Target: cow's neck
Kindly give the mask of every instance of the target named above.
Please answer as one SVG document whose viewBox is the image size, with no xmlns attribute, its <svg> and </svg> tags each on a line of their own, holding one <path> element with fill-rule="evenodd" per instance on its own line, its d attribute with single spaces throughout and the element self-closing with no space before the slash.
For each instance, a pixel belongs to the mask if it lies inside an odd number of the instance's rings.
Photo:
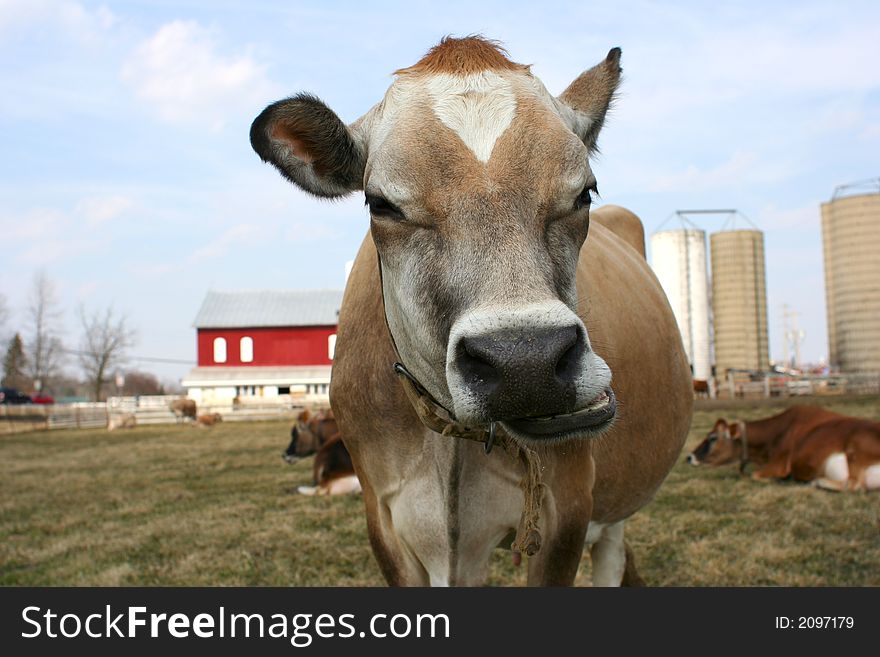
<svg viewBox="0 0 880 657">
<path fill-rule="evenodd" d="M 770 451 L 776 447 L 783 439 L 789 430 L 792 420 L 788 413 L 760 420 L 745 422 L 747 440 L 749 451 L 749 457 L 751 461 L 760 463 L 768 461 Z"/>
</svg>

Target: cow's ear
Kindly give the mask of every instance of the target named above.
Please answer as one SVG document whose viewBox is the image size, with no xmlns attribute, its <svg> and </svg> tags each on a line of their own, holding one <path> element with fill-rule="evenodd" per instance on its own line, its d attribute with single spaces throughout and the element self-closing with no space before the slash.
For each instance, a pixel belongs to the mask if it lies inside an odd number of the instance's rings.
<svg viewBox="0 0 880 657">
<path fill-rule="evenodd" d="M 345 125 L 334 112 L 316 97 L 305 93 L 270 104 L 254 121 L 250 133 L 251 145 L 260 157 L 274 165 L 285 177 L 309 193 L 323 197 L 339 197 L 362 188 L 366 157 L 366 149 L 360 132 Z"/>
<path fill-rule="evenodd" d="M 558 98 L 568 111 L 569 126 L 581 139 L 590 151 L 595 151 L 596 142 L 607 112 L 613 100 L 619 84 L 622 69 L 620 65 L 621 48 L 613 48 L 602 62 L 578 76 Z"/>
</svg>

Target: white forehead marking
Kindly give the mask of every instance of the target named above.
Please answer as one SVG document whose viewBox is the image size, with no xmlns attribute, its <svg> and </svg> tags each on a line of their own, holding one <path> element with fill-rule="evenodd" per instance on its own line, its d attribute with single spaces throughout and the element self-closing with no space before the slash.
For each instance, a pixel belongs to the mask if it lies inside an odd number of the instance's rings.
<svg viewBox="0 0 880 657">
<path fill-rule="evenodd" d="M 455 132 L 480 162 L 488 162 L 497 139 L 504 133 L 514 118 L 516 107 L 516 100 L 510 83 L 497 73 L 486 71 L 464 76 L 441 74 L 430 76 L 425 83 L 427 91 L 433 102 L 433 110 L 442 123 Z"/>
</svg>

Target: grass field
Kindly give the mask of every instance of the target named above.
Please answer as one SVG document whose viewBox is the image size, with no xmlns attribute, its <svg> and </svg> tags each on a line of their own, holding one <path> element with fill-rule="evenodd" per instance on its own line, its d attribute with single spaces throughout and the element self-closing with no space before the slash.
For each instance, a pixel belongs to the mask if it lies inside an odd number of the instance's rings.
<svg viewBox="0 0 880 657">
<path fill-rule="evenodd" d="M 225 423 L 209 429 L 164 425 L 110 433 L 100 430 L 54 431 L 0 437 L 0 585 L 205 585 L 356 586 L 384 584 L 368 547 L 361 497 L 311 498 L 292 494 L 296 485 L 309 483 L 311 459 L 289 467 L 279 458 L 290 432 L 288 422 Z M 845 586 L 880 585 L 880 494 L 835 494 L 792 483 L 761 484 L 739 476 L 735 466 L 713 470 L 691 467 L 679 462 L 651 505 L 632 517 L 627 529 L 642 575 L 651 586 Z M 718 416 L 765 417 L 781 410 L 781 406 L 738 403 L 734 409 L 716 405 L 696 411 L 686 450 L 696 446 Z M 525 568 L 513 568 L 509 554 L 498 550 L 493 558 L 490 585 L 525 584 Z M 837 412 L 880 419 L 880 398 L 822 401 Z M 577 583 L 588 582 L 589 558 L 584 558 Z"/>
</svg>

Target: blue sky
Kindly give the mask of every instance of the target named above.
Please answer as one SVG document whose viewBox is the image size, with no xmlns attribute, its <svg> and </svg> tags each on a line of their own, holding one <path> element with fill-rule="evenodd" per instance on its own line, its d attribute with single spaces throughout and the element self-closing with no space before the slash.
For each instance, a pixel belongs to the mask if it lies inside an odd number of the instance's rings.
<svg viewBox="0 0 880 657">
<path fill-rule="evenodd" d="M 624 205 L 641 215 L 649 234 L 678 208 L 736 207 L 766 232 L 771 357 L 782 358 L 782 303 L 797 309 L 806 336 L 802 355 L 814 361 L 827 355 L 819 207 L 839 184 L 880 176 L 880 4 L 873 2 L 443 2 L 120 1 L 0 0 L 0 283 L 12 314 L 0 337 L 23 325 L 26 293 L 35 271 L 42 269 L 55 282 L 62 299 L 70 346 L 78 341 L 75 307 L 99 308 L 110 304 L 126 314 L 140 335 L 135 355 L 185 360 L 195 359 L 194 317 L 207 289 L 343 287 L 344 262 L 353 256 L 369 224 L 360 197 L 333 203 L 315 201 L 288 184 L 249 149 L 249 123 L 267 103 L 302 90 L 322 97 L 345 121 L 353 121 L 381 98 L 396 69 L 413 63 L 445 34 L 481 33 L 504 42 L 514 60 L 529 64 L 550 90 L 559 93 L 580 71 L 600 61 L 613 45 L 623 48 L 624 84 L 600 141 L 602 152 L 594 166 L 604 202 Z M 189 371 L 187 364 L 133 363 L 173 381 Z M 721 223 L 708 218 L 700 224 L 711 231 Z"/>
</svg>

